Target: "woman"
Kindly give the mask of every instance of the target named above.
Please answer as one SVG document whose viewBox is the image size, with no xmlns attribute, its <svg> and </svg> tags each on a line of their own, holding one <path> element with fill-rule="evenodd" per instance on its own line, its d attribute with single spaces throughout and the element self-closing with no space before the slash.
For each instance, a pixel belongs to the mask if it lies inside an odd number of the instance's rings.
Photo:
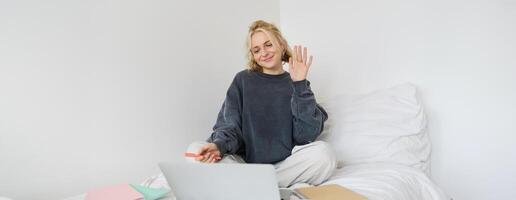
<svg viewBox="0 0 516 200">
<path fill-rule="evenodd" d="M 252 23 L 250 27 L 247 42 L 249 68 L 236 74 L 229 88 L 212 133 L 206 142 L 195 142 L 190 145 L 187 152 L 196 152 L 199 156 L 190 160 L 195 162 L 212 163 L 218 162 L 229 163 L 264 163 L 273 164 L 277 173 L 279 187 L 290 187 L 295 184 L 306 185 L 317 185 L 328 179 L 336 167 L 336 156 L 326 142 L 315 141 L 323 129 L 324 123 L 328 117 L 326 111 L 317 104 L 306 77 L 312 61 L 312 55 L 308 59 L 307 47 L 295 46 L 292 51 L 276 26 L 261 20 Z M 289 72 L 283 70 L 283 62 L 288 62 Z"/>
</svg>

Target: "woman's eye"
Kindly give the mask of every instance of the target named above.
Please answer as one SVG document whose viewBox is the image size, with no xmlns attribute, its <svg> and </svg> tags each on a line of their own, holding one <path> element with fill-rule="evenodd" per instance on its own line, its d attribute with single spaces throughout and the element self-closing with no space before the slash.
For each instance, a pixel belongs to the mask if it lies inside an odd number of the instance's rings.
<svg viewBox="0 0 516 200">
<path fill-rule="evenodd" d="M 271 44 L 266 44 L 267 47 L 271 47 L 273 45 Z"/>
</svg>

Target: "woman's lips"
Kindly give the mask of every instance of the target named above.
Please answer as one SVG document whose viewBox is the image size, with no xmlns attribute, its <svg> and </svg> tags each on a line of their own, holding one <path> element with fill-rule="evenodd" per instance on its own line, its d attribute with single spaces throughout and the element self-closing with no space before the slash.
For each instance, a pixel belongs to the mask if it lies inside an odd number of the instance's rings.
<svg viewBox="0 0 516 200">
<path fill-rule="evenodd" d="M 262 60 L 265 62 L 267 62 L 271 61 L 274 56 L 270 56 L 272 57 Z"/>
</svg>

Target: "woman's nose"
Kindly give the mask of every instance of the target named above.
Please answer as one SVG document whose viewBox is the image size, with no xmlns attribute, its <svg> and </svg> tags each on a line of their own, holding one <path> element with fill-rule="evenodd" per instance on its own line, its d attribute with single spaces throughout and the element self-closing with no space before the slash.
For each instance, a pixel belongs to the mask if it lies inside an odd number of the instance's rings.
<svg viewBox="0 0 516 200">
<path fill-rule="evenodd" d="M 259 53 L 261 53 L 261 56 L 267 56 L 268 55 L 268 51 L 263 50 Z"/>
</svg>

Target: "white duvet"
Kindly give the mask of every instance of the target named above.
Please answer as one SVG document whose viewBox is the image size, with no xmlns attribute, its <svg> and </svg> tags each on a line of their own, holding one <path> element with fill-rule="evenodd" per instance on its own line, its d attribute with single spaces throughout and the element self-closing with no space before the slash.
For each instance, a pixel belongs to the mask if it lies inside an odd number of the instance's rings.
<svg viewBox="0 0 516 200">
<path fill-rule="evenodd" d="M 365 196 L 371 200 L 449 200 L 450 198 L 420 170 L 410 167 L 398 164 L 376 163 L 360 164 L 348 166 L 338 169 L 334 175 L 324 184 L 338 184 L 352 190 Z"/>
<path fill-rule="evenodd" d="M 371 200 L 449 200 L 445 193 L 438 187 L 420 170 L 410 167 L 398 164 L 376 163 L 361 164 L 346 166 L 337 170 L 334 174 L 325 184 L 338 184 L 361 194 Z M 148 178 L 141 184 L 145 186 L 158 188 L 163 187 L 170 188 L 162 175 L 157 175 Z M 85 194 L 73 197 L 67 198 L 67 200 L 85 200 Z M 172 195 L 165 200 L 175 200 Z"/>
</svg>

